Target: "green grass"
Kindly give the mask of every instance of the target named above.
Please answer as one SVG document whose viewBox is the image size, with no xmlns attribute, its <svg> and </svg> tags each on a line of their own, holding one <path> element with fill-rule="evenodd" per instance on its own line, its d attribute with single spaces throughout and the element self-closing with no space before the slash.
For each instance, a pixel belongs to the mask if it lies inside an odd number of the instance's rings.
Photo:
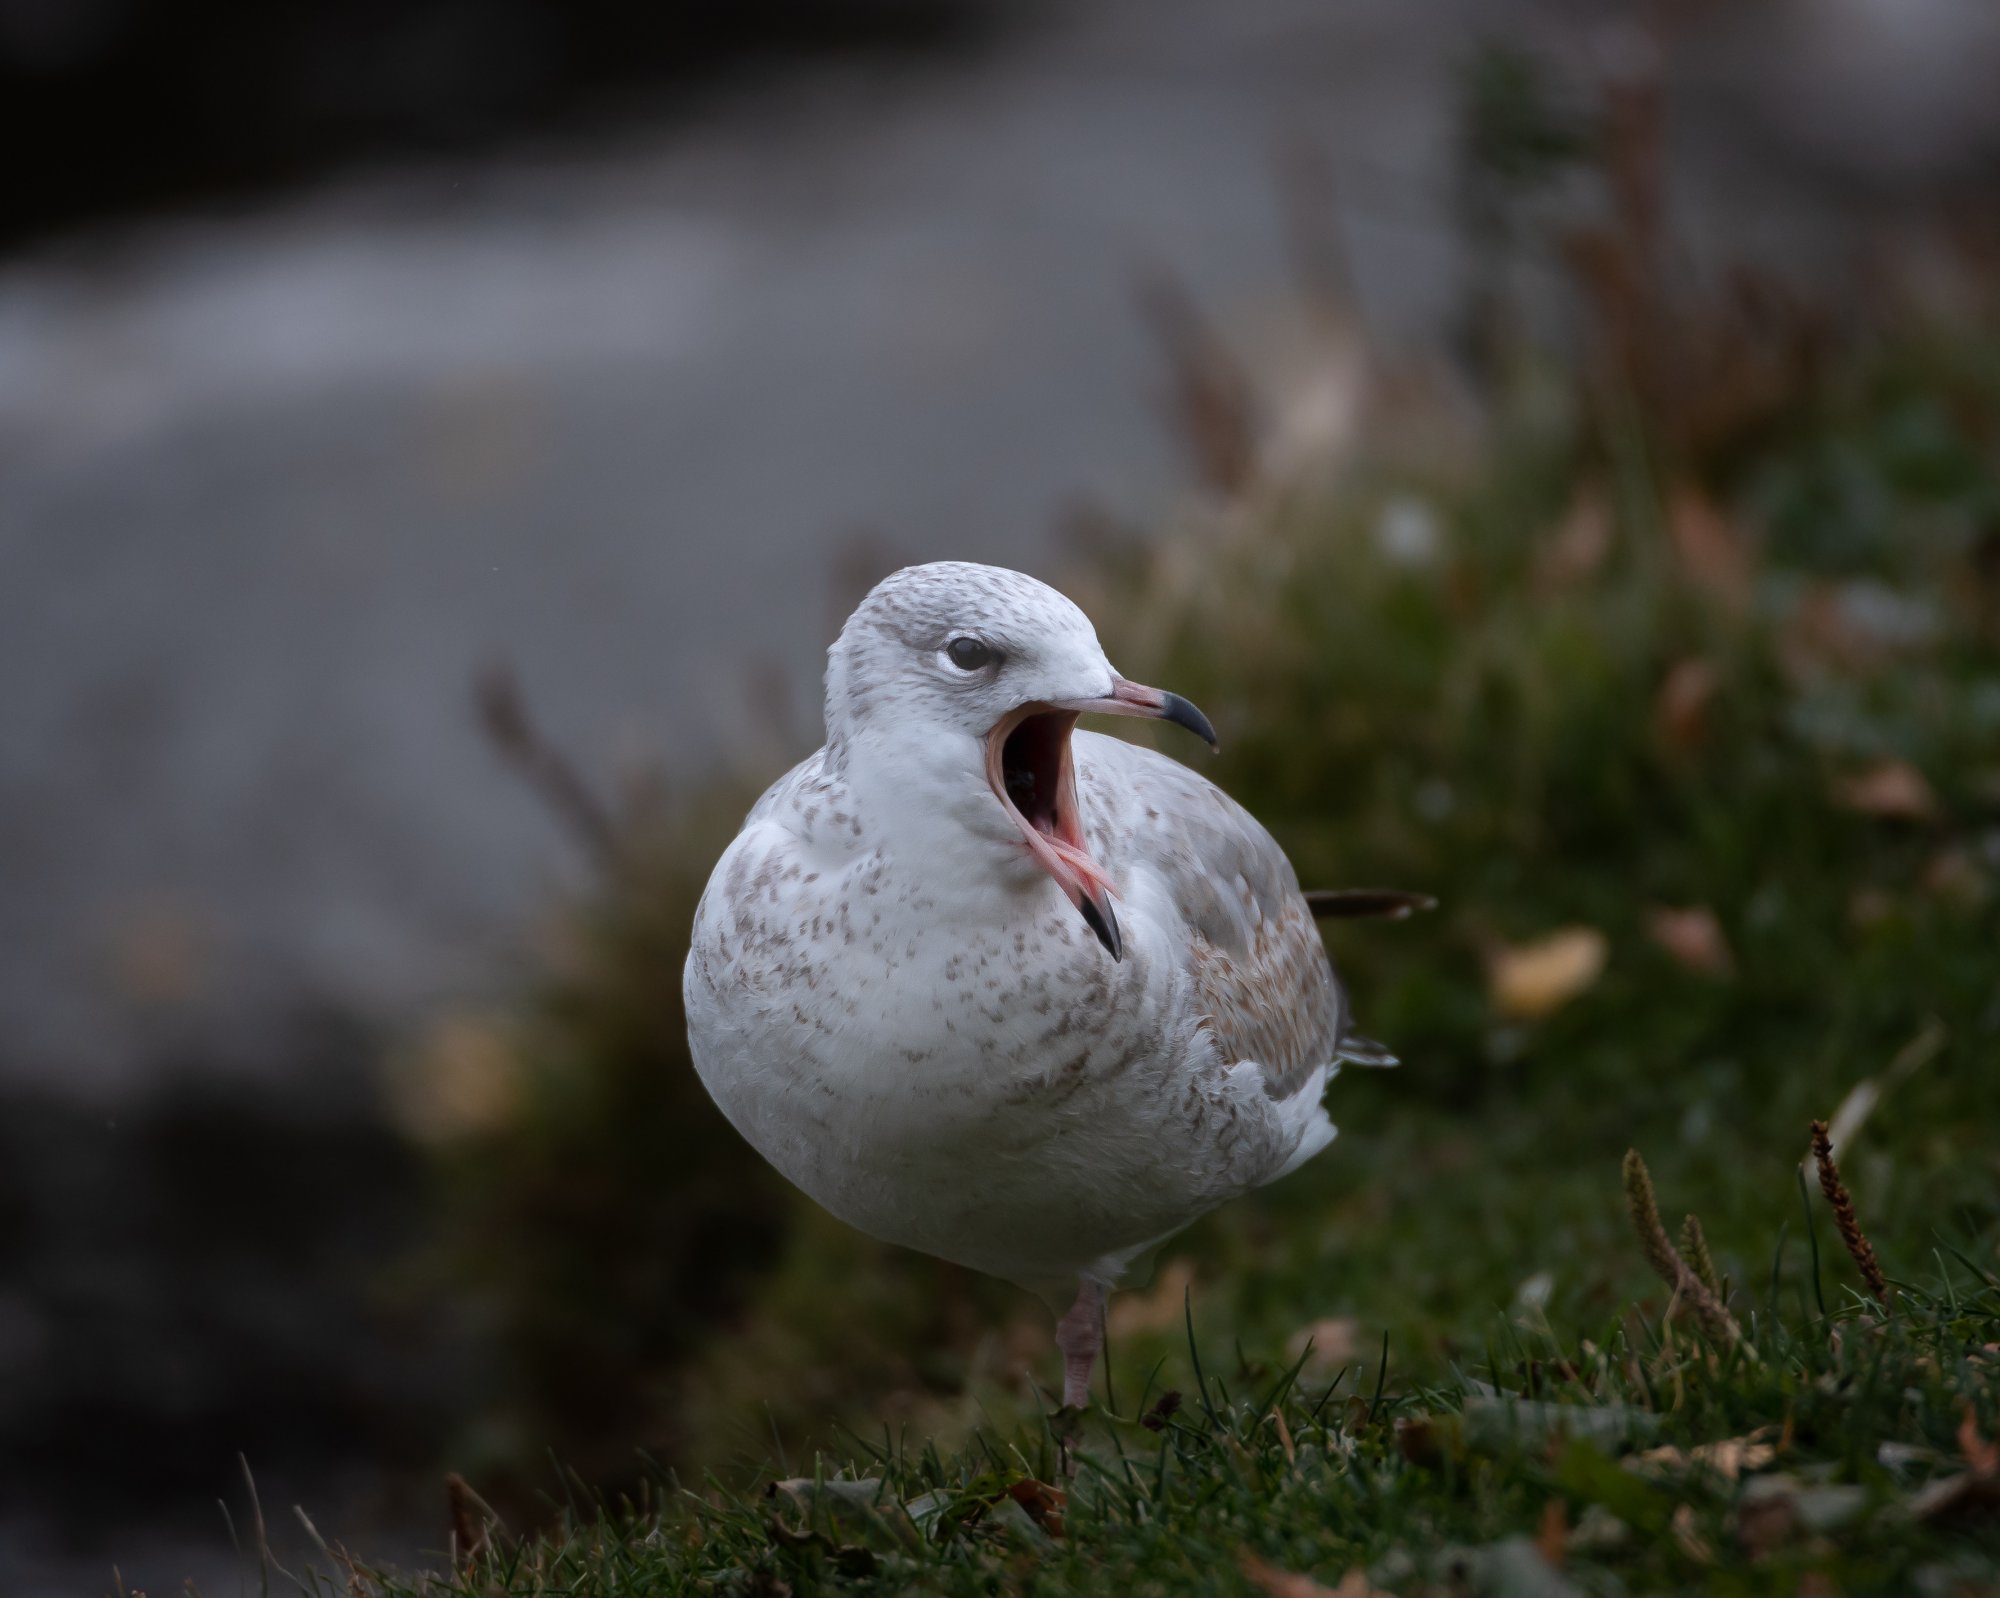
<svg viewBox="0 0 2000 1598">
<path fill-rule="evenodd" d="M 1192 1228 L 1113 1321 L 1114 1402 L 1052 1422 L 1040 1387 L 1056 1376 L 1046 1314 L 1007 1288 L 863 1240 L 782 1190 L 719 1121 L 687 1068 L 675 982 L 694 896 L 741 803 L 732 789 L 635 825 L 609 888 L 579 912 L 566 954 L 511 1013 L 483 1021 L 511 1064 L 507 1101 L 438 1143 L 452 1214 L 426 1261 L 500 1332 L 491 1392 L 453 1462 L 507 1510 L 486 1551 L 421 1579 L 351 1573 L 359 1593 L 557 1595 L 855 1591 L 1285 1593 L 1284 1572 L 1408 1592 L 2000 1592 L 2000 1483 L 1964 1477 L 2000 1426 L 2000 339 L 1987 329 L 1864 329 L 1773 383 L 1710 319 L 1647 329 L 1652 355 L 1694 346 L 1701 372 L 1751 371 L 1740 404 L 1715 385 L 1621 391 L 1530 362 L 1512 373 L 1480 441 L 1415 467 L 1409 439 L 1464 435 L 1450 419 L 1409 409 L 1318 482 L 1257 481 L 1135 548 L 1101 554 L 1067 579 L 1123 671 L 1195 698 L 1222 731 L 1221 759 L 1194 758 L 1278 834 L 1308 886 L 1390 885 L 1435 893 L 1435 915 L 1329 933 L 1365 1028 L 1399 1050 L 1404 1070 L 1344 1075 L 1328 1100 L 1343 1134 L 1324 1158 Z M 1620 1184 L 1625 1149 L 1643 1150 L 1671 1231 L 1697 1211 L 1752 1353 L 1710 1346 L 1645 1263 Z M 1866 1298 L 1819 1193 L 1800 1184 L 1809 1121 L 1846 1107 L 1845 1176 L 1895 1289 L 1889 1310 Z M 1493 977 L 1510 952 L 1569 928 L 1602 940 L 1603 971 L 1537 1002 L 1507 1001 Z M 1719 937 L 1693 958 L 1661 939 L 1660 912 L 1697 910 Z M 1744 1437 L 1763 1451 L 1733 1480 L 1684 1456 Z M 1055 1531 L 1037 1482 L 1068 1485 Z M 547 1450 L 575 1468 L 548 1492 Z"/>
<path fill-rule="evenodd" d="M 492 1542 L 449 1573 L 413 1580 L 353 1574 L 358 1591 L 391 1595 L 779 1593 L 884 1590 L 949 1593 L 1288 1591 L 1278 1573 L 1313 1573 L 1331 1586 L 1357 1571 L 1393 1592 L 1795 1592 L 1816 1572 L 1847 1592 L 1984 1591 L 2000 1578 L 2000 1476 L 1972 1474 L 1982 1440 L 2000 1432 L 2000 1282 L 1946 1258 L 1938 1272 L 1899 1290 L 1889 1314 L 1819 1277 L 1811 1316 L 1745 1315 L 1760 1353 L 1717 1355 L 1676 1324 L 1637 1314 L 1567 1339 L 1533 1318 L 1495 1319 L 1478 1356 L 1423 1384 L 1393 1379 L 1372 1362 L 1322 1383 L 1301 1381 L 1301 1366 L 1263 1371 L 1185 1341 L 1184 1389 L 1163 1391 L 1158 1371 L 1126 1393 L 1126 1410 L 979 1434 L 953 1454 L 909 1438 L 854 1439 L 838 1459 L 816 1458 L 799 1478 L 711 1481 L 691 1490 L 661 1476 L 637 1504 L 564 1510 L 558 1530 L 519 1542 L 482 1523 Z M 1731 1462 L 1690 1452 L 1722 1438 L 1760 1451 Z"/>
<path fill-rule="evenodd" d="M 1781 435 L 1716 467 L 1594 454 L 1575 418 L 1493 440 L 1470 466 L 1422 477 L 1355 470 L 1329 492 L 1266 507 L 1246 532 L 1194 525 L 1075 577 L 1123 670 L 1190 694 L 1216 717 L 1227 751 L 1209 770 L 1279 833 L 1310 886 L 1384 882 L 1438 894 L 1434 916 L 1332 932 L 1366 1026 L 1400 1049 L 1404 1070 L 1343 1076 L 1329 1099 L 1343 1136 L 1295 1178 L 1215 1214 L 1170 1247 L 1162 1288 L 1135 1294 L 1114 1326 L 1115 1403 L 1052 1421 L 1037 1383 L 1054 1379 L 1045 1316 L 1007 1289 L 878 1247 L 772 1189 L 690 1093 L 672 1004 L 659 1002 L 706 847 L 636 854 L 571 962 L 519 1025 L 524 1084 L 512 1118 L 456 1146 L 492 1299 L 531 1306 L 522 1364 L 578 1383 L 596 1451 L 553 1499 L 517 1493 L 483 1553 L 419 1579 L 352 1573 L 359 1592 L 584 1595 L 818 1591 L 1285 1593 L 1285 1572 L 1409 1592 L 1566 1592 L 2000 1591 L 2000 1481 L 1962 1481 L 2000 1424 L 2000 589 L 1987 562 L 2000 528 L 2000 384 L 1960 352 L 1913 423 L 1901 363 L 1871 351 Z M 1671 1229 L 1698 1211 L 1751 1351 L 1711 1347 L 1647 1268 L 1620 1185 L 1625 1148 L 1644 1150 Z M 1887 1311 L 1865 1297 L 1822 1199 L 1800 1181 L 1808 1120 L 1869 1100 L 1840 1153 L 1862 1217 L 1897 1288 Z M 677 1268 L 707 1269 L 685 1193 L 658 1174 L 695 1151 L 685 1182 L 748 1195 L 729 1213 L 745 1242 L 722 1303 L 658 1331 Z M 1602 974 L 1554 1002 L 1507 1014 L 1490 983 L 1501 951 L 1566 927 L 1594 928 L 1609 952 Z M 1720 583 L 1672 534 L 1698 491 L 1741 543 L 1746 574 Z M 1711 911 L 1727 960 L 1691 967 L 1654 936 L 1658 907 Z M 1434 557 L 1409 563 L 1375 536 L 1386 505 L 1418 506 L 1440 533 Z M 1587 570 L 1552 576 L 1551 542 L 1599 504 L 1607 542 Z M 1918 801 L 1855 803 L 1852 782 L 1889 764 L 1924 781 Z M 1765 1451 L 1732 1480 L 1685 1455 L 1745 1437 Z M 520 1432 L 560 1440 L 547 1389 L 511 1393 Z M 1867 533 L 1804 513 L 1832 496 L 1868 505 Z M 1693 660 L 1714 686 L 1696 709 L 1662 708 Z M 1827 606 L 1885 607 L 1919 626 L 1826 622 Z M 1067 1486 L 1056 1531 L 1036 1482 Z"/>
</svg>

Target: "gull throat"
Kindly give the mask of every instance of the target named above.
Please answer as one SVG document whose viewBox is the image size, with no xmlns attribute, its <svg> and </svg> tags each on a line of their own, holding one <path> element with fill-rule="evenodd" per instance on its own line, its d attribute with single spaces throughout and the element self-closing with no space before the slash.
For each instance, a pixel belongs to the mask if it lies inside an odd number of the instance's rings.
<svg viewBox="0 0 2000 1598">
<path fill-rule="evenodd" d="M 1094 906 L 1102 913 L 1104 899 L 1117 893 L 1116 885 L 1091 856 L 1082 831 L 1070 739 L 1078 713 L 1030 703 L 1004 717 L 987 736 L 986 766 L 989 785 L 1034 858 L 1089 920 Z"/>
</svg>

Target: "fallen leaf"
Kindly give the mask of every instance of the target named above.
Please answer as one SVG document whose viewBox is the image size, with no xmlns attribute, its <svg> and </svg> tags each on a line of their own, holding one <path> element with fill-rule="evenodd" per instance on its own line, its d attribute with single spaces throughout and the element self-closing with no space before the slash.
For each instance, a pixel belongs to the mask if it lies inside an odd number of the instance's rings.
<svg viewBox="0 0 2000 1598">
<path fill-rule="evenodd" d="M 1971 1404 L 1966 1404 L 1957 1433 L 1957 1442 L 1970 1470 L 1976 1475 L 1989 1476 L 2000 1475 L 2000 1445 L 1982 1437 Z"/>
<path fill-rule="evenodd" d="M 1163 1432 L 1171 1418 L 1182 1407 L 1183 1399 L 1179 1391 L 1170 1389 L 1164 1393 L 1149 1409 L 1141 1421 L 1142 1427 L 1155 1432 Z"/>
<path fill-rule="evenodd" d="M 1032 1521 L 1051 1536 L 1059 1538 L 1065 1535 L 1063 1514 L 1066 1506 L 1066 1492 L 1058 1487 L 1030 1478 L 1014 1482 L 1007 1489 L 1008 1496 L 1025 1511 Z"/>
<path fill-rule="evenodd" d="M 1672 749 L 1685 752 L 1699 743 L 1706 732 L 1708 707 L 1719 686 L 1719 678 L 1714 667 L 1704 658 L 1688 658 L 1677 662 L 1669 671 L 1657 695 L 1654 714 L 1656 730 L 1662 742 Z"/>
<path fill-rule="evenodd" d="M 1432 1470 L 1441 1469 L 1449 1460 L 1462 1457 L 1464 1452 L 1463 1428 L 1456 1417 L 1445 1415 L 1419 1415 L 1397 1418 L 1394 1424 L 1394 1436 L 1399 1451 L 1410 1463 Z"/>
<path fill-rule="evenodd" d="M 1355 1360 L 1362 1349 L 1359 1324 L 1352 1317 L 1330 1317 L 1313 1321 L 1293 1334 L 1286 1346 L 1289 1359 L 1295 1362 L 1304 1359 L 1303 1373 L 1322 1380 Z"/>
<path fill-rule="evenodd" d="M 1675 1509 L 1670 1524 L 1675 1543 L 1686 1556 L 1698 1564 L 1706 1565 L 1714 1562 L 1713 1547 L 1701 1536 L 1697 1527 L 1695 1511 L 1690 1504 L 1682 1503 Z"/>
<path fill-rule="evenodd" d="M 1695 587 L 1735 609 L 1746 605 L 1751 594 L 1751 565 L 1747 546 L 1739 530 L 1704 492 L 1688 484 L 1673 491 L 1666 510 L 1669 536 L 1684 573 Z"/>
<path fill-rule="evenodd" d="M 1698 1468 L 1712 1471 L 1726 1480 L 1733 1481 L 1743 1474 L 1761 1469 L 1777 1457 L 1777 1448 L 1769 1439 L 1775 1428 L 1767 1425 L 1741 1437 L 1720 1440 L 1685 1450 L 1670 1445 L 1648 1450 L 1626 1462 L 1629 1467 L 1644 1470 L 1668 1471 Z"/>
<path fill-rule="evenodd" d="M 1608 957 L 1608 942 L 1603 933 L 1592 927 L 1568 927 L 1527 945 L 1499 947 L 1489 959 L 1489 989 L 1492 1002 L 1501 1015 L 1512 1020 L 1533 1020 L 1549 1014 L 1590 988 L 1602 973 Z"/>
<path fill-rule="evenodd" d="M 1602 489 L 1592 483 L 1579 487 L 1563 517 L 1535 552 L 1534 572 L 1537 585 L 1550 592 L 1579 587 L 1596 576 L 1603 567 L 1611 551 L 1614 528 L 1610 505 Z"/>
<path fill-rule="evenodd" d="M 1123 1294 L 1112 1301 L 1107 1314 L 1107 1331 L 1114 1340 L 1136 1333 L 1160 1330 L 1182 1324 L 1188 1294 L 1194 1281 L 1193 1263 L 1185 1258 L 1176 1258 L 1162 1265 L 1152 1286 L 1145 1291 Z"/>
<path fill-rule="evenodd" d="M 1834 798 L 1842 807 L 1879 818 L 1918 821 L 1930 820 L 1937 812 L 1933 791 L 1922 773 L 1905 761 L 1889 759 L 1835 783 Z"/>
<path fill-rule="evenodd" d="M 1358 1568 L 1348 1571 L 1337 1587 L 1329 1587 L 1308 1576 L 1278 1569 L 1247 1549 L 1239 1549 L 1239 1563 L 1246 1577 L 1271 1598 L 1392 1598 L 1372 1585 L 1364 1572 Z"/>
<path fill-rule="evenodd" d="M 1732 951 L 1715 913 L 1705 905 L 1680 908 L 1657 906 L 1647 912 L 1648 931 L 1656 943 L 1684 968 L 1724 979 L 1734 972 L 1734 963 Z"/>
<path fill-rule="evenodd" d="M 885 1493 L 880 1477 L 847 1480 L 792 1478 L 768 1483 L 763 1496 L 774 1512 L 769 1519 L 773 1537 L 795 1545 L 824 1544 L 838 1560 L 859 1565 L 874 1559 L 868 1550 L 852 1541 L 872 1530 L 885 1530 L 906 1544 L 917 1540 L 917 1527 L 907 1507 Z M 801 1523 L 795 1527 L 788 1524 L 782 1511 L 788 1508 L 797 1511 Z"/>
<path fill-rule="evenodd" d="M 1776 1427 L 1767 1425 L 1745 1435 L 1698 1446 L 1689 1453 L 1694 1463 L 1714 1471 L 1730 1481 L 1746 1473 L 1762 1469 L 1777 1457 L 1778 1449 L 1769 1439 Z"/>
</svg>

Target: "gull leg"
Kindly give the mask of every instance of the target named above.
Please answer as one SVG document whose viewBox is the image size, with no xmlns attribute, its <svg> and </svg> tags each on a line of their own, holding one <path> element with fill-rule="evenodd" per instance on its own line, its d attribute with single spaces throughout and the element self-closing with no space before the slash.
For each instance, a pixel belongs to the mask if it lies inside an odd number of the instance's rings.
<svg viewBox="0 0 2000 1598">
<path fill-rule="evenodd" d="M 1090 1381 L 1096 1359 L 1103 1345 L 1106 1290 L 1102 1283 L 1086 1277 L 1080 1279 L 1077 1299 L 1056 1325 L 1056 1341 L 1064 1356 L 1064 1379 L 1063 1402 L 1066 1408 L 1086 1408 L 1090 1400 Z"/>
</svg>

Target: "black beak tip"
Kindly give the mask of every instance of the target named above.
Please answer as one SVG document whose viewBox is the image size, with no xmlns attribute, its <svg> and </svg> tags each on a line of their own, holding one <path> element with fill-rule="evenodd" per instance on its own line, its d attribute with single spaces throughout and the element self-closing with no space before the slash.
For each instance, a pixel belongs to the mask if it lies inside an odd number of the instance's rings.
<svg viewBox="0 0 2000 1598">
<path fill-rule="evenodd" d="M 1212 751 L 1219 752 L 1219 743 L 1212 725 L 1202 711 L 1185 697 L 1167 691 L 1163 696 L 1161 718 L 1189 731 L 1206 743 Z"/>
<path fill-rule="evenodd" d="M 1115 961 L 1122 960 L 1122 941 L 1116 918 L 1109 903 L 1086 897 L 1079 905 L 1080 913 L 1087 924 Z"/>
</svg>

